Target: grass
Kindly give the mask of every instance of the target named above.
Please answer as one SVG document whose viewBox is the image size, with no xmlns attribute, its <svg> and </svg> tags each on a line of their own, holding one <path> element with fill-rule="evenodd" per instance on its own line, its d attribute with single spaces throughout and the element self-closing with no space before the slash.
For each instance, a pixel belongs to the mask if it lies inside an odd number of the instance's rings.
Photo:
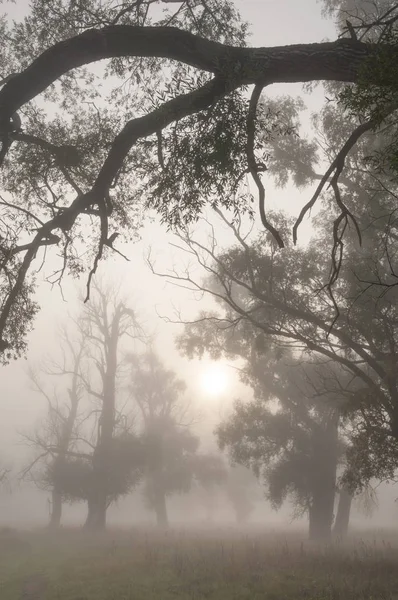
<svg viewBox="0 0 398 600">
<path fill-rule="evenodd" d="M 246 534 L 224 530 L 199 532 L 176 530 L 163 533 L 139 529 L 89 536 L 78 531 L 64 530 L 57 535 L 41 532 L 0 534 L 0 600 L 197 600 L 201 599 L 216 600 L 398 600 L 398 535 L 383 540 L 370 537 L 324 547 L 313 547 L 297 534 L 283 535 L 266 531 Z"/>
</svg>

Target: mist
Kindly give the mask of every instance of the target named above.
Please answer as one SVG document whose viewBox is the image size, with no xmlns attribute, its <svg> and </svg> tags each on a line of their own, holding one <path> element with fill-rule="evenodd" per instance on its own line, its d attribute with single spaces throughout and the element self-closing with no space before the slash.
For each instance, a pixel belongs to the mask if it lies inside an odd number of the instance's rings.
<svg viewBox="0 0 398 600">
<path fill-rule="evenodd" d="M 250 0 L 20 1 L 2 1 L 1 5 L 0 99 L 0 598 L 96 600 L 118 598 L 261 598 L 392 599 L 396 596 L 398 424 L 397 148 L 396 67 L 398 8 L 393 2 L 352 0 Z"/>
</svg>

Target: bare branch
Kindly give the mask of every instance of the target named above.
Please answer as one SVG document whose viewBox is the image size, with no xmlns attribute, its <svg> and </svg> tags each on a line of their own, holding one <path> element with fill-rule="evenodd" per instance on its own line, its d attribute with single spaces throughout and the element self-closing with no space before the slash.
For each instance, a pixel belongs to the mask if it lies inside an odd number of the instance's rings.
<svg viewBox="0 0 398 600">
<path fill-rule="evenodd" d="M 255 141 L 255 122 L 257 107 L 264 85 L 262 84 L 257 84 L 254 88 L 250 101 L 247 122 L 247 143 L 246 148 L 249 171 L 255 182 L 258 189 L 259 197 L 259 209 L 261 220 L 264 226 L 272 235 L 280 248 L 284 248 L 284 243 L 279 233 L 267 219 L 265 212 L 265 190 L 259 172 L 259 168 L 256 161 L 254 149 Z"/>
</svg>

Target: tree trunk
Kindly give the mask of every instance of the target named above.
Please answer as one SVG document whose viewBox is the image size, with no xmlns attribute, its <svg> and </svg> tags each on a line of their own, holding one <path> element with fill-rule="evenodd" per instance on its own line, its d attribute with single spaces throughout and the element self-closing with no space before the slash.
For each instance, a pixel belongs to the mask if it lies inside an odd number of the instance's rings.
<svg viewBox="0 0 398 600">
<path fill-rule="evenodd" d="M 78 370 L 81 354 L 80 352 L 76 357 L 72 383 L 72 387 L 69 391 L 70 403 L 70 409 L 69 414 L 63 426 L 59 443 L 59 451 L 58 455 L 54 461 L 53 468 L 55 473 L 64 466 L 66 459 L 66 454 L 68 450 L 77 414 L 79 400 L 78 385 Z M 61 523 L 62 511 L 62 485 L 59 480 L 54 483 L 54 487 L 52 491 L 52 504 L 49 528 L 55 529 L 59 527 Z"/>
<path fill-rule="evenodd" d="M 93 500 L 89 499 L 87 505 L 88 503 L 88 508 L 86 520 L 84 525 L 84 529 L 90 530 L 94 529 L 95 523 L 95 515 L 96 511 L 95 508 L 95 504 Z"/>
<path fill-rule="evenodd" d="M 106 526 L 106 514 L 108 506 L 108 476 L 110 467 L 109 462 L 108 445 L 102 444 L 94 450 L 93 461 L 93 481 L 89 500 L 88 501 L 88 512 L 84 528 L 91 530 L 103 530 Z"/>
<path fill-rule="evenodd" d="M 335 491 L 331 486 L 326 487 L 313 495 L 312 504 L 309 511 L 309 540 L 316 542 L 325 542 L 330 541 L 332 532 L 333 514 Z"/>
<path fill-rule="evenodd" d="M 155 509 L 158 527 L 165 528 L 169 526 L 168 516 L 167 511 L 166 498 L 165 494 L 163 490 L 159 490 L 156 495 L 155 504 Z"/>
<path fill-rule="evenodd" d="M 320 427 L 316 427 L 313 432 L 313 463 L 312 492 L 311 505 L 309 511 L 309 537 L 311 541 L 320 542 L 325 542 L 330 541 L 332 533 L 336 484 L 338 455 L 338 429 L 339 417 L 338 413 L 334 411 L 328 416 Z"/>
<path fill-rule="evenodd" d="M 106 518 L 107 508 L 106 497 L 104 501 L 100 494 L 97 494 L 95 498 L 88 500 L 88 510 L 86 520 L 84 525 L 84 529 L 91 531 L 103 531 L 106 527 Z"/>
<path fill-rule="evenodd" d="M 98 435 L 97 444 L 93 454 L 93 484 L 92 497 L 89 503 L 88 513 L 85 528 L 93 530 L 103 530 L 106 526 L 106 514 L 108 506 L 108 499 L 113 490 L 109 488 L 109 477 L 114 465 L 112 465 L 111 454 L 115 420 L 116 384 L 117 360 L 117 351 L 120 332 L 119 324 L 123 308 L 121 304 L 116 312 L 110 328 L 110 334 L 106 336 L 105 351 L 106 360 L 104 373 L 102 375 L 102 385 L 103 383 L 101 413 L 98 425 Z"/>
<path fill-rule="evenodd" d="M 333 531 L 336 536 L 342 537 L 346 537 L 348 531 L 350 515 L 351 506 L 353 498 L 352 496 L 346 489 L 342 488 L 339 493 L 339 499 L 337 513 Z"/>
<path fill-rule="evenodd" d="M 53 489 L 52 494 L 51 513 L 49 525 L 49 528 L 54 529 L 59 528 L 61 522 L 62 510 L 62 494 L 55 489 Z"/>
</svg>

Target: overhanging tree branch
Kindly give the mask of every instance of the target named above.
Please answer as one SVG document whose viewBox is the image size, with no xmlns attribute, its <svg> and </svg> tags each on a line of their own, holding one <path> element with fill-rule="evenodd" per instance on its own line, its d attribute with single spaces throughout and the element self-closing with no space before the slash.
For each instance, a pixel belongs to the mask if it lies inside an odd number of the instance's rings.
<svg viewBox="0 0 398 600">
<path fill-rule="evenodd" d="M 27 102 L 38 95 L 68 71 L 100 60 L 118 57 L 155 57 L 175 60 L 205 71 L 224 76 L 234 75 L 241 85 L 265 81 L 272 83 L 324 80 L 356 81 L 361 66 L 373 49 L 371 45 L 346 39 L 331 42 L 264 48 L 249 48 L 224 45 L 173 27 L 148 27 L 116 25 L 97 29 L 90 29 L 79 35 L 55 44 L 38 57 L 29 67 L 6 83 L 0 93 L 0 124 L 3 131 L 16 111 Z"/>
</svg>

